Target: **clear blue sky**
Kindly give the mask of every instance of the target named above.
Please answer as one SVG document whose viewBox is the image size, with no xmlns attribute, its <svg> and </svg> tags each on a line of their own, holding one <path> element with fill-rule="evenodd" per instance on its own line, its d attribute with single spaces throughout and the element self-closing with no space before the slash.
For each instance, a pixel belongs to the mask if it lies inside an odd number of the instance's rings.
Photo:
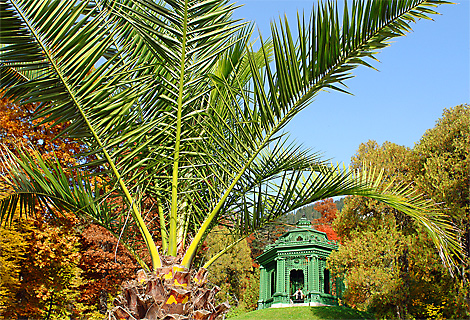
<svg viewBox="0 0 470 320">
<path fill-rule="evenodd" d="M 353 96 L 336 92 L 321 92 L 310 106 L 299 114 L 287 127 L 292 139 L 316 151 L 323 152 L 324 157 L 348 164 L 361 143 L 371 139 L 381 143 L 389 141 L 412 148 L 426 130 L 433 127 L 442 113 L 443 109 L 470 102 L 470 0 L 460 0 L 458 4 L 441 6 L 436 10 L 443 15 L 433 15 L 434 21 L 421 20 L 416 24 L 412 24 L 413 32 L 404 37 L 399 38 L 390 46 L 376 56 L 381 62 L 373 64 L 380 72 L 362 67 L 354 71 L 356 77 L 345 82 Z M 254 21 L 265 39 L 270 35 L 270 21 L 286 14 L 290 22 L 294 25 L 297 10 L 310 13 L 314 1 L 262 0 L 240 0 L 236 4 L 246 4 L 235 12 L 235 17 Z"/>
</svg>

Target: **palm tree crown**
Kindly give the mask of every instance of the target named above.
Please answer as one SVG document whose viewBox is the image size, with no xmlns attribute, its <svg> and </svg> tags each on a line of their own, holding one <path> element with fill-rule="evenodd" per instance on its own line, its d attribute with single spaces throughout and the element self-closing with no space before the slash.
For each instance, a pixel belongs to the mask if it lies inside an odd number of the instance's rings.
<svg viewBox="0 0 470 320">
<path fill-rule="evenodd" d="M 365 166 L 361 172 L 354 173 L 321 160 L 317 154 L 287 141 L 282 128 L 322 90 L 328 89 L 346 92 L 343 82 L 352 76 L 351 71 L 359 65 L 372 67 L 366 60 L 388 45 L 390 40 L 410 30 L 409 23 L 435 13 L 433 8 L 445 2 L 440 0 L 346 1 L 342 13 L 335 3 L 329 1 L 314 7 L 310 17 L 299 15 L 294 32 L 286 19 L 273 24 L 271 38 L 252 42 L 253 26 L 233 19 L 231 14 L 236 7 L 225 0 L 168 0 L 157 2 L 150 0 L 43 1 L 37 0 L 0 0 L 0 81 L 3 95 L 22 103 L 40 102 L 36 116 L 51 124 L 68 123 L 62 134 L 84 141 L 94 161 L 81 162 L 80 168 L 66 168 L 57 163 L 43 161 L 38 153 L 22 149 L 19 157 L 8 151 L 2 157 L 8 189 L 0 202 L 1 219 L 10 220 L 17 207 L 23 212 L 30 212 L 38 201 L 55 213 L 68 210 L 108 229 L 133 253 L 144 268 L 150 271 L 162 267 L 161 256 L 178 256 L 182 265 L 189 269 L 200 245 L 211 229 L 218 224 L 227 225 L 241 239 L 287 212 L 323 198 L 344 195 L 365 195 L 382 201 L 408 214 L 425 225 L 445 262 L 450 264 L 459 247 L 452 225 L 427 202 L 408 187 L 396 183 L 380 188 L 381 172 Z M 133 226 L 139 231 L 151 257 L 152 267 L 147 266 L 134 249 L 136 240 L 131 231 Z M 150 210 L 158 220 L 158 229 L 150 228 L 145 217 Z M 162 247 L 156 246 L 157 235 Z"/>
</svg>

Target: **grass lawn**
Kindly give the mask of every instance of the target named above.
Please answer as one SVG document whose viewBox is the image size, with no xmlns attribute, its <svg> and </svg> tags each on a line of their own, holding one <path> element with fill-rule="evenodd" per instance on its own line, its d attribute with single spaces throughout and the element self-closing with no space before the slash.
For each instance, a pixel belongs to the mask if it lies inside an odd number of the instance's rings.
<svg viewBox="0 0 470 320">
<path fill-rule="evenodd" d="M 286 308 L 272 308 L 254 311 L 235 317 L 229 319 L 232 320 L 289 320 L 293 319 L 298 320 L 336 319 L 374 319 L 373 315 L 368 313 L 355 310 L 350 308 L 342 307 L 290 307 Z"/>
</svg>

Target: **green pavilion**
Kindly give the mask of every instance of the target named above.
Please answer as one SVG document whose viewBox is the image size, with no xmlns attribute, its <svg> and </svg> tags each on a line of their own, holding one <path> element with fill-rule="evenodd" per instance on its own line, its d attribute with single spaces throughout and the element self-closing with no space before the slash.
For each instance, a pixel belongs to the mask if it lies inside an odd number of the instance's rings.
<svg viewBox="0 0 470 320">
<path fill-rule="evenodd" d="M 329 240 L 324 232 L 317 231 L 306 218 L 302 217 L 296 224 L 296 228 L 285 233 L 273 244 L 266 247 L 263 253 L 257 259 L 260 265 L 260 296 L 258 302 L 258 309 L 276 307 L 299 306 L 303 305 L 308 306 L 338 305 L 338 298 L 336 293 L 340 294 L 344 290 L 342 281 L 332 282 L 329 271 L 326 267 L 326 259 L 332 251 L 339 247 L 334 240 Z M 302 299 L 297 299 L 293 296 L 299 288 L 302 293 Z"/>
</svg>

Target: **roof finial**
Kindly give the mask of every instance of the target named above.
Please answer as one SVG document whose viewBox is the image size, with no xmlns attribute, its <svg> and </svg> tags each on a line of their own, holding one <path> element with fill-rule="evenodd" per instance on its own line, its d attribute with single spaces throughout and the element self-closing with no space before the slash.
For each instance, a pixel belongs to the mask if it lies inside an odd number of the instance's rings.
<svg viewBox="0 0 470 320">
<path fill-rule="evenodd" d="M 302 216 L 296 224 L 298 226 L 311 226 L 311 222 L 307 219 L 305 212 L 302 215 Z"/>
</svg>

